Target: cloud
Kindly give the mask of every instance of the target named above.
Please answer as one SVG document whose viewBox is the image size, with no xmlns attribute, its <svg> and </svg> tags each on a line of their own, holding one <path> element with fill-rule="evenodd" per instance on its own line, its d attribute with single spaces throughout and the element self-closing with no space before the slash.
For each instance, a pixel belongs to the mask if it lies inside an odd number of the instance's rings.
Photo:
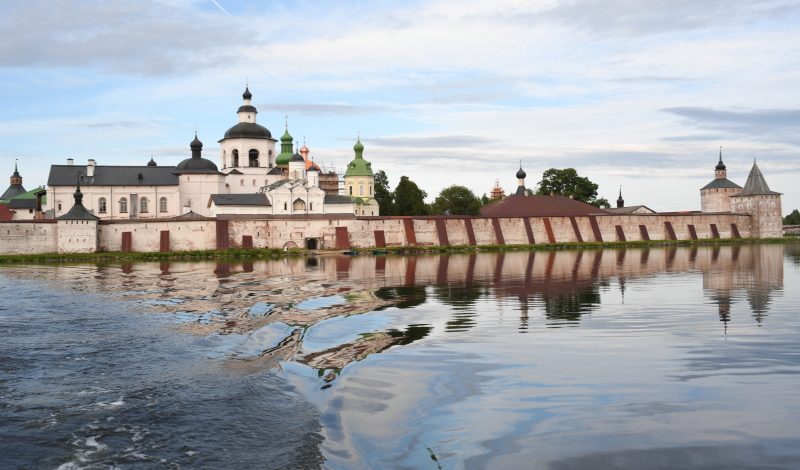
<svg viewBox="0 0 800 470">
<path fill-rule="evenodd" d="M 254 34 L 247 22 L 221 15 L 217 12 L 209 13 L 193 9 L 191 4 L 153 0 L 143 0 L 134 2 L 89 0 L 77 2 L 55 2 L 43 0 L 30 0 L 23 2 L 7 2 L 0 9 L 0 66 L 9 67 L 41 66 L 46 67 L 95 67 L 116 72 L 120 71 L 134 75 L 158 75 L 216 65 L 225 60 L 230 60 L 236 53 L 236 45 Z"/>
<path fill-rule="evenodd" d="M 387 110 L 388 108 L 384 106 L 370 105 L 354 105 L 343 103 L 271 103 L 259 105 L 263 107 L 278 110 L 295 114 L 310 115 L 347 115 L 368 114 L 380 112 Z"/>
<path fill-rule="evenodd" d="M 752 24 L 764 20 L 779 20 L 795 17 L 800 11 L 800 5 L 788 3 L 782 0 L 650 0 L 646 2 L 632 2 L 628 0 L 575 0 L 558 2 L 552 9 L 527 15 L 528 21 L 553 21 L 566 26 L 594 34 L 626 36 L 638 36 L 674 32 L 686 32 L 744 23 Z"/>
<path fill-rule="evenodd" d="M 371 144 L 382 147 L 417 148 L 456 148 L 464 146 L 473 146 L 488 145 L 497 141 L 487 138 L 478 136 L 456 135 L 442 135 L 438 136 L 401 136 L 381 137 L 364 140 Z"/>
<path fill-rule="evenodd" d="M 687 122 L 700 128 L 725 131 L 740 136 L 766 140 L 773 143 L 784 143 L 794 145 L 800 144 L 800 134 L 798 124 L 800 120 L 800 109 L 749 109 L 723 110 L 707 107 L 672 107 L 660 110 L 685 118 Z"/>
<path fill-rule="evenodd" d="M 726 137 L 722 135 L 718 134 L 707 134 L 703 135 L 684 135 L 670 136 L 661 138 L 662 141 L 671 142 L 699 142 L 720 141 L 726 139 Z"/>
</svg>

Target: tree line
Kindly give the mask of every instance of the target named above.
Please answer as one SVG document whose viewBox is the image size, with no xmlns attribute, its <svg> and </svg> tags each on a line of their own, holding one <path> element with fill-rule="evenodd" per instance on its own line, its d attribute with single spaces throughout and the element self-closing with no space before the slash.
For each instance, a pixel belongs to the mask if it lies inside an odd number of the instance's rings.
<svg viewBox="0 0 800 470">
<path fill-rule="evenodd" d="M 402 176 L 393 191 L 390 187 L 388 177 L 382 169 L 376 173 L 374 190 L 375 198 L 379 205 L 381 215 L 397 215 L 401 216 L 446 214 L 451 215 L 477 215 L 482 207 L 493 202 L 484 194 L 479 198 L 469 188 L 459 185 L 452 185 L 444 188 L 431 204 L 427 204 L 424 199 L 429 195 L 407 176 Z M 599 207 L 609 207 L 608 200 L 598 197 L 598 185 L 587 178 L 579 176 L 574 168 L 559 169 L 551 168 L 543 173 L 542 179 L 536 186 L 536 190 L 527 189 L 529 194 L 544 195 L 563 195 Z"/>
</svg>

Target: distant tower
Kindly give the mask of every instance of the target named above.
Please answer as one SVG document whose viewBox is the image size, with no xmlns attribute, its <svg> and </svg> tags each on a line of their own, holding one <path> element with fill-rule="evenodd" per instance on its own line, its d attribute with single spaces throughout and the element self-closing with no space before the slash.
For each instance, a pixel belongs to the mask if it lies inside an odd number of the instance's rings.
<svg viewBox="0 0 800 470">
<path fill-rule="evenodd" d="M 288 119 L 287 121 L 286 128 L 284 133 L 280 139 L 281 152 L 277 156 L 275 162 L 276 166 L 284 168 L 288 168 L 289 163 L 293 155 L 293 138 L 288 130 Z"/>
<path fill-rule="evenodd" d="M 495 184 L 490 193 L 490 199 L 493 200 L 500 200 L 504 198 L 505 197 L 505 193 L 503 189 L 501 188 L 499 184 L 499 180 L 495 180 Z"/>
<path fill-rule="evenodd" d="M 0 201 L 5 201 L 17 196 L 26 192 L 25 188 L 22 185 L 22 178 L 18 171 L 17 164 L 15 161 L 14 171 L 10 178 L 10 186 L 6 190 L 0 197 Z"/>
<path fill-rule="evenodd" d="M 781 193 L 770 190 L 755 160 L 745 185 L 741 192 L 731 197 L 731 207 L 733 212 L 751 214 L 751 236 L 755 238 L 779 238 L 783 236 L 783 231 L 781 205 Z"/>
<path fill-rule="evenodd" d="M 525 186 L 525 182 L 526 174 L 522 167 L 520 163 L 520 167 L 516 174 L 518 181 L 518 186 L 515 195 L 520 196 L 526 196 L 527 192 Z"/>
<path fill-rule="evenodd" d="M 701 212 L 731 212 L 731 196 L 739 193 L 743 188 L 727 179 L 726 167 L 722 160 L 721 149 L 720 146 L 719 160 L 715 168 L 715 179 L 701 189 Z"/>
<path fill-rule="evenodd" d="M 616 201 L 616 207 L 619 208 L 623 208 L 625 204 L 621 192 L 621 187 L 620 185 L 619 195 L 617 200 Z"/>
<path fill-rule="evenodd" d="M 345 194 L 353 197 L 356 204 L 356 215 L 379 216 L 379 207 L 374 198 L 374 174 L 370 163 L 363 158 L 364 145 L 361 143 L 359 138 L 353 148 L 355 153 L 355 157 L 348 165 L 344 176 Z"/>
</svg>

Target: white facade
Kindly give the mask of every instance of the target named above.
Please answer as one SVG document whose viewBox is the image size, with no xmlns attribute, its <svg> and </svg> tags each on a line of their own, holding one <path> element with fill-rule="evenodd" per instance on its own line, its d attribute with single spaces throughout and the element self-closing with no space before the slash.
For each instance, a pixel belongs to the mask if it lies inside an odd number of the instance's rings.
<svg viewBox="0 0 800 470">
<path fill-rule="evenodd" d="M 88 159 L 86 166 L 76 166 L 73 159 L 69 159 L 67 165 L 52 165 L 46 202 L 56 218 L 65 214 L 72 206 L 75 184 L 80 178 L 86 210 L 100 218 L 113 220 L 126 219 L 169 218 L 192 212 L 204 216 L 214 216 L 218 214 L 262 214 L 266 215 L 337 214 L 379 215 L 373 198 L 374 184 L 372 177 L 359 177 L 355 185 L 353 201 L 333 200 L 326 204 L 325 192 L 319 188 L 319 172 L 314 170 L 307 171 L 309 161 L 305 160 L 309 150 L 304 146 L 304 160 L 295 159 L 281 167 L 276 167 L 275 141 L 269 130 L 256 122 L 256 109 L 251 103 L 252 96 L 248 89 L 243 96 L 243 105 L 237 110 L 238 121 L 219 142 L 221 149 L 219 165 L 201 157 L 202 144 L 196 137 L 191 145 L 192 157 L 184 160 L 177 166 L 158 167 L 153 160 L 147 166 L 135 167 L 131 166 L 119 167 L 98 165 L 94 159 Z M 212 194 L 251 194 L 266 193 L 270 206 L 242 206 L 228 205 L 222 208 L 208 202 Z"/>
<path fill-rule="evenodd" d="M 95 186 L 83 185 L 81 188 L 84 195 L 83 204 L 90 212 L 100 218 L 113 220 L 124 219 L 166 218 L 181 215 L 181 193 L 178 185 L 170 186 L 121 186 L 109 185 Z M 69 211 L 73 204 L 74 186 L 50 186 L 47 190 L 47 210 L 53 210 L 56 218 L 63 215 Z"/>
</svg>

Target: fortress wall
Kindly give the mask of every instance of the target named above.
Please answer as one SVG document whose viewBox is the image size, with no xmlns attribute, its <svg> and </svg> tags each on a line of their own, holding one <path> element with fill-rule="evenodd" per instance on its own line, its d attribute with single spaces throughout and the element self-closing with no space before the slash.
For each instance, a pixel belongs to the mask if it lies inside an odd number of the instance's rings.
<svg viewBox="0 0 800 470">
<path fill-rule="evenodd" d="M 499 220 L 505 242 L 505 244 L 529 244 L 529 242 L 523 219 L 521 218 L 501 218 Z"/>
<path fill-rule="evenodd" d="M 475 234 L 477 245 L 487 245 L 496 244 L 499 242 L 496 238 L 491 219 L 485 218 L 474 218 L 472 220 L 473 230 Z"/>
<path fill-rule="evenodd" d="M 270 228 L 266 220 L 236 220 L 229 222 L 229 227 L 228 231 L 230 247 L 241 247 L 242 245 L 244 236 L 251 236 L 252 240 L 253 248 L 266 248 L 270 247 L 269 242 L 270 238 L 269 233 Z"/>
<path fill-rule="evenodd" d="M 417 245 L 420 246 L 432 246 L 439 245 L 438 237 L 437 235 L 435 221 L 434 219 L 413 219 L 413 224 L 416 235 Z"/>
<path fill-rule="evenodd" d="M 535 244 L 547 243 L 549 242 L 544 223 L 542 218 L 537 217 L 528 218 L 534 235 Z"/>
<path fill-rule="evenodd" d="M 48 222 L 44 222 L 38 221 L 34 223 L 28 222 L 4 222 L 0 223 L 0 254 L 21 254 L 54 253 L 58 251 L 58 231 L 56 221 Z"/>
<path fill-rule="evenodd" d="M 444 220 L 447 231 L 449 243 L 451 245 L 470 245 L 469 237 L 468 237 L 465 220 L 467 220 L 471 223 L 471 219 L 456 218 L 458 219 L 446 219 Z"/>
<path fill-rule="evenodd" d="M 627 241 L 642 240 L 639 225 L 646 226 L 651 240 L 664 240 L 669 238 L 665 226 L 665 222 L 670 222 L 678 240 L 691 240 L 688 224 L 694 225 L 698 239 L 708 239 L 713 238 L 711 223 L 715 224 L 721 239 L 733 238 L 731 224 L 736 223 L 741 237 L 747 238 L 751 236 L 751 217 L 743 214 L 679 214 L 661 215 L 635 214 L 620 216 L 600 216 L 596 217 L 604 241 L 617 241 L 616 225 L 620 225 L 623 229 Z"/>
<path fill-rule="evenodd" d="M 216 249 L 216 226 L 214 220 L 190 221 L 177 221 L 163 220 L 161 221 L 138 221 L 105 223 L 101 222 L 98 226 L 98 251 L 122 251 L 122 240 L 124 232 L 131 232 L 131 251 L 138 252 L 156 252 L 161 250 L 161 231 L 169 231 L 170 251 L 207 250 Z"/>
<path fill-rule="evenodd" d="M 169 231 L 169 250 L 175 251 L 215 249 L 217 245 L 217 220 L 182 221 L 166 220 L 101 221 L 96 229 L 90 224 L 61 227 L 62 222 L 0 222 L 0 254 L 57 252 L 62 230 L 67 238 L 61 240 L 64 247 L 70 244 L 69 238 L 93 240 L 88 231 L 96 230 L 99 251 L 122 251 L 123 233 L 130 232 L 132 252 L 155 252 L 161 249 L 161 231 Z M 375 248 L 375 230 L 383 231 L 387 246 L 407 246 L 404 218 L 377 217 L 354 219 L 227 219 L 229 247 L 240 247 L 244 236 L 251 236 L 255 248 L 305 247 L 307 238 L 318 239 L 318 249 L 336 249 L 336 227 L 347 227 L 349 243 L 354 248 Z M 691 240 L 689 225 L 694 225 L 698 240 L 714 238 L 710 224 L 715 223 L 721 239 L 733 238 L 731 224 L 736 224 L 741 237 L 753 237 L 751 216 L 744 214 L 643 214 L 595 216 L 603 241 L 617 241 L 616 225 L 622 227 L 627 241 L 642 240 L 639 225 L 646 226 L 650 240 L 668 240 L 665 222 L 670 222 L 678 240 Z M 469 241 L 464 218 L 426 218 L 411 218 L 418 246 L 436 246 L 440 244 L 436 221 L 445 228 L 449 245 L 468 245 Z M 549 221 L 556 242 L 578 242 L 570 217 L 533 217 L 529 219 L 536 244 L 549 243 L 544 220 Z M 496 218 L 506 244 L 528 244 L 528 238 L 523 218 Z M 478 245 L 499 244 L 492 218 L 469 218 Z M 590 217 L 574 217 L 583 241 L 595 242 Z"/>
</svg>

